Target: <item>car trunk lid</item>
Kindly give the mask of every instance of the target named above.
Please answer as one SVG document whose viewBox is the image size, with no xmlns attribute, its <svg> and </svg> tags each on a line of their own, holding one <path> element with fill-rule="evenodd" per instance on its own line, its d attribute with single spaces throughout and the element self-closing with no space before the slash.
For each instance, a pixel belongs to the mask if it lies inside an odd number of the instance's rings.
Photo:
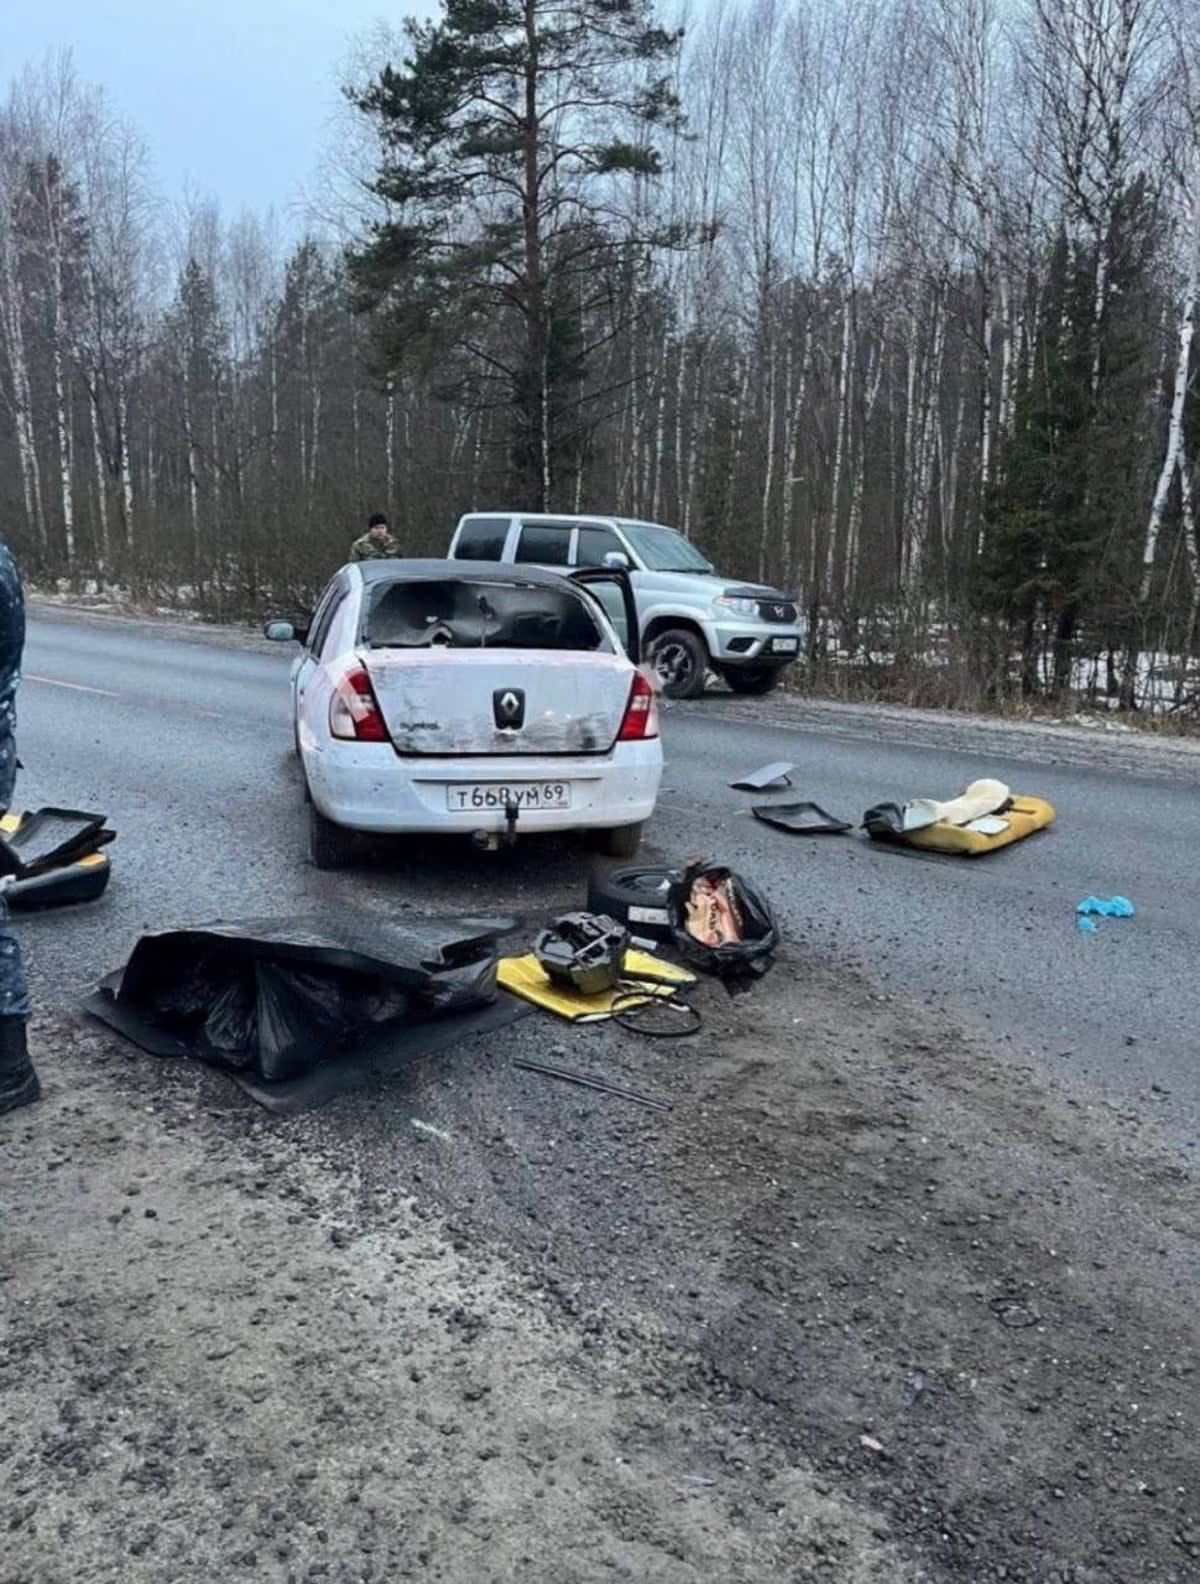
<svg viewBox="0 0 1200 1584">
<path fill-rule="evenodd" d="M 608 752 L 617 738 L 630 697 L 634 669 L 626 657 L 600 652 L 435 647 L 366 649 L 360 652 L 396 752 L 413 756 L 571 755 Z"/>
</svg>

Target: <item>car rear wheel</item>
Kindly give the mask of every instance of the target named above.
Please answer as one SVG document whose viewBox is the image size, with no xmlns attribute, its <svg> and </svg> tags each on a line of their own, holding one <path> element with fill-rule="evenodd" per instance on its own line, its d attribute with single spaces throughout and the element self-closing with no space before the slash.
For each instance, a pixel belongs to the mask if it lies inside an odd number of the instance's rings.
<svg viewBox="0 0 1200 1584">
<path fill-rule="evenodd" d="M 592 846 L 599 852 L 610 857 L 627 858 L 636 856 L 640 846 L 644 827 L 641 822 L 633 824 L 596 830 L 592 833 Z"/>
<path fill-rule="evenodd" d="M 669 629 L 655 636 L 648 645 L 647 658 L 658 677 L 665 696 L 676 699 L 692 699 L 700 696 L 704 690 L 709 658 L 705 645 L 697 635 L 686 629 Z"/>
<path fill-rule="evenodd" d="M 310 805 L 309 812 L 310 855 L 313 865 L 319 870 L 328 871 L 344 868 L 354 860 L 358 850 L 358 838 L 356 833 L 339 826 L 322 815 L 315 806 Z"/>
<path fill-rule="evenodd" d="M 758 668 L 727 668 L 723 673 L 726 683 L 734 693 L 746 696 L 760 696 L 768 694 L 775 689 L 782 675 L 782 668 L 773 666 Z"/>
</svg>

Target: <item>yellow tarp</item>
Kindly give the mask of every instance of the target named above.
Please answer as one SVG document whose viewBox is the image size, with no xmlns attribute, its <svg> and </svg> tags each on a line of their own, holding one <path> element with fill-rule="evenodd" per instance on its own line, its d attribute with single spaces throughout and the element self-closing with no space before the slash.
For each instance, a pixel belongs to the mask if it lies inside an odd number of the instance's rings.
<svg viewBox="0 0 1200 1584">
<path fill-rule="evenodd" d="M 533 954 L 500 959 L 498 982 L 504 989 L 571 1022 L 595 1021 L 610 1017 L 615 1005 L 635 1006 L 658 996 L 670 996 L 676 987 L 695 983 L 696 975 L 650 954 L 630 949 L 625 956 L 625 969 L 631 975 L 651 975 L 668 982 L 662 985 L 639 984 L 635 990 L 619 989 L 587 997 L 554 986 Z"/>
<path fill-rule="evenodd" d="M 1055 819 L 1055 810 L 1048 801 L 1034 797 L 1014 796 L 1010 807 L 1001 810 L 997 817 L 1007 821 L 1007 828 L 992 835 L 942 821 L 905 835 L 902 839 L 904 844 L 922 849 L 969 856 L 978 856 L 1006 846 L 1050 825 Z"/>
</svg>

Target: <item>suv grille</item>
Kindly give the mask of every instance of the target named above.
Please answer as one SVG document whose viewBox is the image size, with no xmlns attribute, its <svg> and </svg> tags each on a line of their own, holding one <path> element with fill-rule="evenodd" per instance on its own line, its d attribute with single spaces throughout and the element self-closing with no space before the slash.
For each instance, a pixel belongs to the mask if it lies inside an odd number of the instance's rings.
<svg viewBox="0 0 1200 1584">
<path fill-rule="evenodd" d="M 763 621 L 792 625 L 796 622 L 798 614 L 797 607 L 791 603 L 764 600 L 759 602 L 759 615 Z"/>
</svg>

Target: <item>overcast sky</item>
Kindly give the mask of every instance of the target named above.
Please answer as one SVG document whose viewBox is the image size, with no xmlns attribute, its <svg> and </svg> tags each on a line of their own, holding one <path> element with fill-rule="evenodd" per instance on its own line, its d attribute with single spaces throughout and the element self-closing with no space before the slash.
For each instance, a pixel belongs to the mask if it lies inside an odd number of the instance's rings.
<svg viewBox="0 0 1200 1584">
<path fill-rule="evenodd" d="M 336 82 L 354 41 L 381 21 L 396 26 L 408 11 L 430 14 L 429 0 L 147 0 L 0 0 L 0 82 L 65 45 L 72 49 L 80 78 L 104 86 L 114 111 L 137 127 L 149 145 L 163 195 L 176 200 L 189 188 L 197 197 L 215 197 L 227 217 L 246 207 L 277 210 L 286 221 L 313 176 L 330 141 L 339 99 Z"/>
</svg>

